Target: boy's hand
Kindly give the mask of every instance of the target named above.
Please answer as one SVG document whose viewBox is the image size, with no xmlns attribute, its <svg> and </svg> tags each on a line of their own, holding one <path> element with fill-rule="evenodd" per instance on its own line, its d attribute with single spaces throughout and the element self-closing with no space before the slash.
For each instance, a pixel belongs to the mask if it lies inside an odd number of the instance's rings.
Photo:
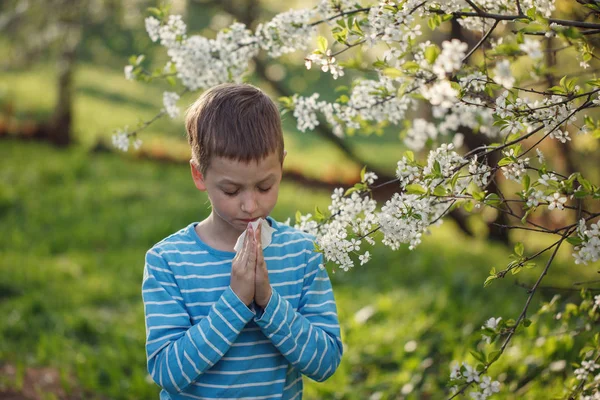
<svg viewBox="0 0 600 400">
<path fill-rule="evenodd" d="M 250 305 L 255 295 L 255 283 L 256 255 L 256 243 L 252 226 L 248 226 L 248 233 L 245 238 L 244 244 L 240 252 L 234 258 L 232 262 L 232 266 L 230 286 L 233 291 L 247 307 Z"/>
<path fill-rule="evenodd" d="M 264 309 L 267 305 L 271 297 L 272 293 L 266 263 L 263 255 L 261 239 L 261 227 L 260 223 L 256 232 L 255 248 L 257 256 L 256 257 L 255 289 L 254 298 L 255 301 L 258 306 Z"/>
</svg>

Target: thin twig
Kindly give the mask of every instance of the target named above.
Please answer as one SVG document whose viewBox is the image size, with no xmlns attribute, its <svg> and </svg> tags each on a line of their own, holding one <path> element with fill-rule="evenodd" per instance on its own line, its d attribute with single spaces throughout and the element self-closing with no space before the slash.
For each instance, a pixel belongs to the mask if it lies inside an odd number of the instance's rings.
<svg viewBox="0 0 600 400">
<path fill-rule="evenodd" d="M 356 9 L 348 11 L 342 12 L 329 18 L 317 21 L 309 25 L 310 26 L 315 26 L 336 19 L 340 17 L 344 17 L 344 16 L 362 12 L 368 12 L 370 11 L 370 7 L 366 7 L 364 8 Z"/>
<path fill-rule="evenodd" d="M 516 0 L 516 4 L 518 12 L 520 16 L 523 16 L 524 14 L 522 10 L 521 5 L 519 0 Z"/>
<path fill-rule="evenodd" d="M 484 14 L 484 11 L 479 8 L 472 0 L 466 0 L 467 3 L 474 9 L 477 14 Z"/>
<path fill-rule="evenodd" d="M 500 21 L 495 21 L 493 25 L 481 39 L 469 52 L 462 60 L 462 63 L 465 63 L 468 58 L 480 47 L 483 45 L 483 44 L 489 37 L 498 25 Z"/>
</svg>

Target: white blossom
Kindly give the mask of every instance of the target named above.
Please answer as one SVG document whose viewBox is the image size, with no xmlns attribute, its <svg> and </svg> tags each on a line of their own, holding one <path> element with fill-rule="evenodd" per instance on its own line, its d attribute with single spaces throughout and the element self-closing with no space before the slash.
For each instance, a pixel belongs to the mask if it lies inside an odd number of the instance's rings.
<svg viewBox="0 0 600 400">
<path fill-rule="evenodd" d="M 536 152 L 538 161 L 540 164 L 544 164 L 545 160 L 544 156 L 542 152 L 539 148 L 536 148 Z"/>
<path fill-rule="evenodd" d="M 515 79 L 512 74 L 510 67 L 510 62 L 507 60 L 503 60 L 496 64 L 496 68 L 494 70 L 494 81 L 502 86 L 507 89 L 511 89 L 515 83 Z"/>
<path fill-rule="evenodd" d="M 549 202 L 548 207 L 549 210 L 552 210 L 556 208 L 559 210 L 563 210 L 564 208 L 564 203 L 566 203 L 567 199 L 567 198 L 563 196 L 562 197 L 560 193 L 556 192 L 555 193 L 549 196 L 545 199 Z"/>
<path fill-rule="evenodd" d="M 176 102 L 178 101 L 180 97 L 177 93 L 173 92 L 163 92 L 163 104 L 165 112 L 172 118 L 176 118 L 180 113 L 180 109 L 176 106 Z"/>
<path fill-rule="evenodd" d="M 316 14 L 316 9 L 309 10 L 305 9 L 297 10 L 290 9 L 289 11 L 278 14 L 270 21 L 264 24 L 259 24 L 256 30 L 256 36 L 259 40 L 261 47 L 268 52 L 271 57 L 277 57 L 298 50 L 305 50 L 310 42 L 306 39 L 312 37 L 316 27 L 310 25 L 310 22 Z"/>
<path fill-rule="evenodd" d="M 575 259 L 575 263 L 578 264 L 582 263 L 586 264 L 600 260 L 600 222 L 591 224 L 587 229 L 584 220 L 582 219 L 579 224 L 578 233 L 579 238 L 584 242 L 574 248 L 575 252 L 573 255 Z"/>
<path fill-rule="evenodd" d="M 495 318 L 491 317 L 493 318 L 488 319 L 482 329 L 487 328 L 494 330 L 497 329 L 498 325 L 502 319 L 501 317 Z"/>
<path fill-rule="evenodd" d="M 411 128 L 407 131 L 407 135 L 404 142 L 409 149 L 416 151 L 418 151 L 424 148 L 426 144 L 428 139 L 436 140 L 438 133 L 435 125 L 423 119 L 419 118 L 414 120 Z"/>
<path fill-rule="evenodd" d="M 430 86 L 425 86 L 421 89 L 421 93 L 431 104 L 435 106 L 439 106 L 445 109 L 449 109 L 458 101 L 457 97 L 458 93 L 451 85 L 449 81 L 445 80 L 442 80 L 437 82 Z"/>
<path fill-rule="evenodd" d="M 319 94 L 315 93 L 309 97 L 303 97 L 296 95 L 293 96 L 294 110 L 293 114 L 297 121 L 298 130 L 303 132 L 307 129 L 312 130 L 319 124 L 316 113 L 316 110 L 322 106 L 322 102 L 318 102 Z"/>
<path fill-rule="evenodd" d="M 492 381 L 492 379 L 488 376 L 484 376 L 480 384 L 480 388 L 484 391 L 483 392 L 486 396 L 490 396 L 494 393 L 495 393 L 499 392 L 500 388 L 500 383 L 497 381 Z"/>
<path fill-rule="evenodd" d="M 118 130 L 112 137 L 112 142 L 113 146 L 122 151 L 125 152 L 129 149 L 130 141 L 129 136 L 126 131 Z"/>
<path fill-rule="evenodd" d="M 465 370 L 462 376 L 466 379 L 467 383 L 472 382 L 479 382 L 480 378 L 478 372 L 472 367 L 469 364 L 463 363 L 463 366 Z"/>
<path fill-rule="evenodd" d="M 450 74 L 460 69 L 462 65 L 462 59 L 465 57 L 468 46 L 467 44 L 457 39 L 453 39 L 450 41 L 444 41 L 442 44 L 442 50 L 435 62 L 432 69 L 439 79 L 444 79 L 448 73 Z"/>
<path fill-rule="evenodd" d="M 359 255 L 360 265 L 364 265 L 365 264 L 370 260 L 371 256 L 369 252 L 370 251 L 365 251 L 365 253 L 361 255 Z"/>
<path fill-rule="evenodd" d="M 161 24 L 159 20 L 154 17 L 147 17 L 145 20 L 145 27 L 148 34 L 152 41 L 155 42 L 159 39 L 159 29 Z"/>
<path fill-rule="evenodd" d="M 526 53 L 530 57 L 535 60 L 543 58 L 543 53 L 541 50 L 541 46 L 539 41 L 530 38 L 526 38 L 523 43 L 519 45 L 520 50 Z"/>
<path fill-rule="evenodd" d="M 134 78 L 133 71 L 134 67 L 132 65 L 128 65 L 124 67 L 124 71 L 125 77 L 127 80 L 133 80 Z"/>
<path fill-rule="evenodd" d="M 549 137 L 553 139 L 556 139 L 562 143 L 566 143 L 566 142 L 571 140 L 571 139 L 567 130 L 557 129 L 550 133 Z"/>
</svg>

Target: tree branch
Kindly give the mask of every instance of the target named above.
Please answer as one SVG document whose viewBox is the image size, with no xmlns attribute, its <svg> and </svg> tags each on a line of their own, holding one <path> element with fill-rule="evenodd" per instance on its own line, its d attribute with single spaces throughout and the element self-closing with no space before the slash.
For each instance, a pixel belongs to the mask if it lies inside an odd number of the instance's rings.
<svg viewBox="0 0 600 400">
<path fill-rule="evenodd" d="M 483 44 L 489 37 L 495 29 L 499 23 L 501 21 L 495 21 L 493 25 L 477 44 L 472 48 L 466 56 L 462 59 L 462 63 L 466 62 L 469 58 L 477 49 L 483 45 Z"/>
</svg>

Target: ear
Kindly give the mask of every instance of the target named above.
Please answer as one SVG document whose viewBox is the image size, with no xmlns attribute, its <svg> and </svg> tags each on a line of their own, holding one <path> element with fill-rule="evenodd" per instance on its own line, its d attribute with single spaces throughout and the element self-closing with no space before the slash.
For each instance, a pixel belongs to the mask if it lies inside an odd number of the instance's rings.
<svg viewBox="0 0 600 400">
<path fill-rule="evenodd" d="M 283 151 L 282 166 L 283 164 L 283 163 L 287 155 L 287 150 L 285 150 Z"/>
<path fill-rule="evenodd" d="M 194 183 L 198 190 L 202 191 L 206 191 L 206 186 L 203 174 L 199 171 L 196 165 L 193 160 L 190 160 L 190 164 L 192 176 Z"/>
</svg>

